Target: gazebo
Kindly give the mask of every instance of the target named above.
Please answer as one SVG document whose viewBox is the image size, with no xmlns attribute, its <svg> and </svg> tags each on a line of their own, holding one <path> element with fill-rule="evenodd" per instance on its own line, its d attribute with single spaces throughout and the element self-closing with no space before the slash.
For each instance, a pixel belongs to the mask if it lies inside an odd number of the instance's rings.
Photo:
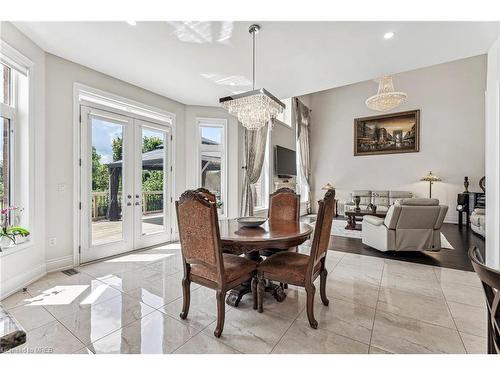
<svg viewBox="0 0 500 375">
<path fill-rule="evenodd" d="M 109 180 L 109 202 L 106 217 L 109 221 L 119 221 L 121 218 L 121 208 L 118 198 L 118 194 L 120 182 L 120 178 L 122 175 L 122 169 L 123 161 L 119 160 L 108 164 Z M 156 170 L 161 171 L 164 167 L 164 160 L 165 154 L 163 145 L 161 145 L 153 150 L 142 153 L 142 170 Z M 220 170 L 220 157 L 214 156 L 202 155 L 202 171 L 213 170 Z M 202 142 L 212 142 L 204 138 L 203 137 Z M 203 186 L 205 181 L 202 181 Z"/>
</svg>

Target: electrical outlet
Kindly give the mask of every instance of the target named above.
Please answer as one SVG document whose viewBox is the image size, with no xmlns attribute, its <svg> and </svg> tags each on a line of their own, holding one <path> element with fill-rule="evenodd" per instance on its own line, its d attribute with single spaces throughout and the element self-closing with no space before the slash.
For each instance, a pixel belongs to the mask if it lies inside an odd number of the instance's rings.
<svg viewBox="0 0 500 375">
<path fill-rule="evenodd" d="M 57 244 L 57 240 L 56 237 L 52 237 L 50 238 L 49 239 L 49 246 L 55 246 Z"/>
</svg>

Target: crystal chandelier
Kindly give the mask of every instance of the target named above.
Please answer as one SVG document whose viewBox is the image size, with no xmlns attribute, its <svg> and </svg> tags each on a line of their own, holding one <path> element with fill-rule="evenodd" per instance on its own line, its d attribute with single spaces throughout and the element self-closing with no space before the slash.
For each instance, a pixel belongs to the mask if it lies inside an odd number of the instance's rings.
<svg viewBox="0 0 500 375">
<path fill-rule="evenodd" d="M 403 92 L 396 92 L 394 89 L 393 81 L 391 76 L 385 76 L 379 79 L 379 85 L 377 94 L 368 98 L 365 103 L 368 108 L 378 111 L 385 111 L 393 109 L 407 101 L 407 94 Z"/>
<path fill-rule="evenodd" d="M 285 109 L 285 104 L 263 88 L 259 89 L 255 89 L 255 35 L 260 31 L 260 26 L 254 24 L 249 27 L 249 32 L 252 36 L 252 91 L 250 91 L 218 99 L 220 104 L 231 114 L 237 117 L 240 123 L 246 128 L 250 130 L 255 130 L 267 125 L 272 120 Z"/>
</svg>

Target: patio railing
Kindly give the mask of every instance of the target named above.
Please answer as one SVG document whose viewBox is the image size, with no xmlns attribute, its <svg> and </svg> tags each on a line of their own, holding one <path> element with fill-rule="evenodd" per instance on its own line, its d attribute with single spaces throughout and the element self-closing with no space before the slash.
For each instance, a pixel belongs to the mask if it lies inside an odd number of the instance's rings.
<svg viewBox="0 0 500 375">
<path fill-rule="evenodd" d="M 143 192 L 142 197 L 142 210 L 143 214 L 152 214 L 162 212 L 164 206 L 163 193 L 162 191 L 152 191 L 148 192 Z M 105 219 L 108 210 L 109 200 L 109 195 L 107 191 L 101 192 L 92 192 L 92 219 L 93 221 Z M 121 193 L 118 193 L 118 200 L 120 207 L 122 203 L 122 197 Z"/>
</svg>

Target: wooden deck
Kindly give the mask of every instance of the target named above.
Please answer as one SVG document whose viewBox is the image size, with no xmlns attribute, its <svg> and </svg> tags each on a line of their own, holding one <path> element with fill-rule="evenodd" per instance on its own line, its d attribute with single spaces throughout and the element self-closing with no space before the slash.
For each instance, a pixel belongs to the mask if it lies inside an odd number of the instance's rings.
<svg viewBox="0 0 500 375">
<path fill-rule="evenodd" d="M 92 245 L 98 245 L 121 240 L 123 234 L 122 221 L 116 221 L 101 220 L 92 222 Z M 163 228 L 163 214 L 149 214 L 147 215 L 143 215 L 142 222 L 142 233 L 147 235 L 161 231 Z"/>
</svg>

